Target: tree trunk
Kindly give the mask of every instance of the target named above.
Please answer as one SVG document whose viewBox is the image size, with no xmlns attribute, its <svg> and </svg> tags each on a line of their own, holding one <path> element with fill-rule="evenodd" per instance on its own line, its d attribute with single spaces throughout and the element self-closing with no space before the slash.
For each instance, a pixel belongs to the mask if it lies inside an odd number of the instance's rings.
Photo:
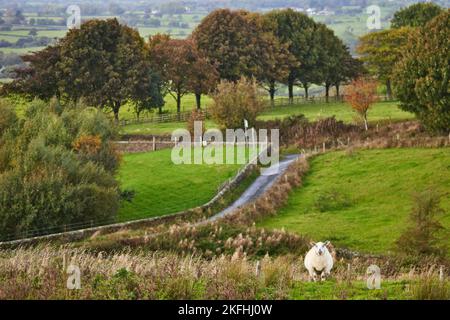
<svg viewBox="0 0 450 320">
<path fill-rule="evenodd" d="M 288 84 L 289 98 L 289 104 L 293 104 L 293 96 L 294 98 L 293 92 L 294 82 L 293 80 L 289 80 Z"/>
<path fill-rule="evenodd" d="M 179 114 L 181 111 L 181 94 L 179 93 L 177 93 L 176 101 L 177 105 L 177 113 Z"/>
<path fill-rule="evenodd" d="M 119 124 L 119 114 L 120 106 L 121 106 L 120 102 L 116 102 L 118 101 L 114 102 L 113 103 L 113 107 L 114 119 L 117 125 L 118 122 Z"/>
<path fill-rule="evenodd" d="M 329 94 L 330 86 L 329 84 L 325 84 L 326 93 L 325 97 L 326 95 L 326 103 L 329 103 Z"/>
<path fill-rule="evenodd" d="M 363 114 L 365 115 L 363 116 L 364 122 L 365 130 L 368 131 L 368 127 L 367 114 Z"/>
<path fill-rule="evenodd" d="M 308 99 L 309 97 L 309 90 L 308 92 L 309 87 L 308 83 L 304 83 L 303 85 L 305 92 L 305 99 Z"/>
<path fill-rule="evenodd" d="M 274 101 L 276 89 L 275 91 L 275 84 L 273 83 L 271 83 L 269 89 L 270 99 L 272 108 L 275 104 Z"/>
<path fill-rule="evenodd" d="M 387 79 L 386 84 L 386 92 L 388 100 L 392 100 L 392 92 L 391 83 L 390 79 Z"/>
<path fill-rule="evenodd" d="M 159 114 L 162 114 L 162 106 L 159 106 L 158 109 Z"/>
<path fill-rule="evenodd" d="M 335 84 L 336 90 L 336 94 L 337 100 L 340 100 L 340 84 L 338 83 Z"/>
<path fill-rule="evenodd" d="M 200 110 L 201 108 L 201 93 L 195 93 L 196 103 L 197 110 Z"/>
</svg>

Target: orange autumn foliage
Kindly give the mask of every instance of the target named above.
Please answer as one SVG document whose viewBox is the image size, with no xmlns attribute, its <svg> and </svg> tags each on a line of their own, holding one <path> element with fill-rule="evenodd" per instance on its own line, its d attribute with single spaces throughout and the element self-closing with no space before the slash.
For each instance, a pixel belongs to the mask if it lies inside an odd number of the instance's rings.
<svg viewBox="0 0 450 320">
<path fill-rule="evenodd" d="M 353 110 L 357 112 L 359 116 L 363 119 L 364 123 L 365 129 L 368 130 L 367 114 L 370 108 L 378 99 L 376 94 L 377 86 L 377 82 L 367 78 L 359 78 L 352 81 L 350 85 L 346 90 L 345 99 L 346 102 L 349 103 Z"/>
<path fill-rule="evenodd" d="M 83 135 L 76 139 L 73 144 L 73 148 L 77 151 L 86 154 L 90 155 L 95 154 L 100 150 L 102 141 L 101 140 L 100 136 L 96 135 L 95 136 L 91 135 Z"/>
</svg>

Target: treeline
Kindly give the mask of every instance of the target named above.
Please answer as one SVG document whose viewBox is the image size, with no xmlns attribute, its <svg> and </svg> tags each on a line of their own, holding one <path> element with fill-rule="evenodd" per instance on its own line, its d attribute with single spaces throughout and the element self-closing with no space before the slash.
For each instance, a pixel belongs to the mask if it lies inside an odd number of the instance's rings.
<svg viewBox="0 0 450 320">
<path fill-rule="evenodd" d="M 52 38 L 43 36 L 44 37 L 26 36 L 28 37 L 19 38 L 15 43 L 4 40 L 0 40 L 0 48 L 15 48 L 34 47 L 40 47 L 49 45 L 53 40 Z"/>
<path fill-rule="evenodd" d="M 207 16 L 188 39 L 182 40 L 171 39 L 169 35 L 159 34 L 144 41 L 134 29 L 119 23 L 117 19 L 93 20 L 83 23 L 80 29 L 73 29 L 61 40 L 41 51 L 23 56 L 27 67 L 16 69 L 16 80 L 3 87 L 3 93 L 19 93 L 47 100 L 55 96 L 62 101 L 77 101 L 82 99 L 91 105 L 112 110 L 117 120 L 121 106 L 126 102 L 132 102 L 137 114 L 145 110 L 163 107 L 163 97 L 168 93 L 174 97 L 179 112 L 182 97 L 189 92 L 197 96 L 197 108 L 201 107 L 201 95 L 212 92 L 221 80 L 236 81 L 242 77 L 253 78 L 274 97 L 280 83 L 289 87 L 289 96 L 293 99 L 293 88 L 297 85 L 304 87 L 306 97 L 311 84 L 325 85 L 327 98 L 333 85 L 338 93 L 341 85 L 363 73 L 362 63 L 352 57 L 343 42 L 325 25 L 314 21 L 306 15 L 290 9 L 275 11 L 263 15 L 246 11 L 234 11 L 227 9 L 218 9 Z"/>
</svg>

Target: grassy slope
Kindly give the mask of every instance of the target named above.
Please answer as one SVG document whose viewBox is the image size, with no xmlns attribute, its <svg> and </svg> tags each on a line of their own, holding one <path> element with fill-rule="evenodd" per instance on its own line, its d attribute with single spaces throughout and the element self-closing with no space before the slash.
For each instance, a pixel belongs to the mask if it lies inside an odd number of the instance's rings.
<svg viewBox="0 0 450 320">
<path fill-rule="evenodd" d="M 260 226 L 271 228 L 283 228 L 310 236 L 318 241 L 328 239 L 340 246 L 345 246 L 362 251 L 380 253 L 391 249 L 394 241 L 405 227 L 405 222 L 412 206 L 412 193 L 432 186 L 444 195 L 441 203 L 447 214 L 442 220 L 445 226 L 450 227 L 450 168 L 449 163 L 450 149 L 397 149 L 360 151 L 350 157 L 343 152 L 331 153 L 314 158 L 311 162 L 311 170 L 304 182 L 304 186 L 297 189 L 293 192 L 286 207 L 276 216 L 263 221 Z M 321 192 L 336 189 L 352 198 L 353 203 L 350 207 L 332 211 L 320 212 L 315 208 L 314 203 Z"/>
<path fill-rule="evenodd" d="M 150 153 L 129 154 L 124 156 L 123 163 L 118 175 L 122 188 L 134 190 L 136 194 L 132 203 L 125 203 L 119 213 L 120 219 L 125 220 L 156 216 L 173 213 L 198 206 L 207 202 L 215 195 L 219 186 L 227 179 L 234 176 L 241 165 L 174 165 L 171 160 L 171 149 L 168 149 Z"/>
<path fill-rule="evenodd" d="M 281 119 L 288 116 L 294 115 L 303 114 L 309 119 L 313 121 L 320 118 L 329 117 L 334 115 L 338 120 L 342 120 L 348 123 L 354 123 L 359 121 L 355 113 L 348 104 L 342 103 L 317 103 L 313 104 L 305 104 L 283 107 L 277 107 L 266 111 L 258 118 L 264 120 Z M 397 102 L 381 102 L 374 105 L 368 116 L 369 122 L 374 122 L 382 120 L 401 120 L 414 118 L 413 114 L 400 110 L 397 105 Z M 186 127 L 185 123 L 168 122 L 160 124 L 146 123 L 124 126 L 121 131 L 124 133 L 135 134 L 170 134 L 174 129 Z M 217 127 L 213 121 L 206 122 L 207 128 Z"/>
</svg>

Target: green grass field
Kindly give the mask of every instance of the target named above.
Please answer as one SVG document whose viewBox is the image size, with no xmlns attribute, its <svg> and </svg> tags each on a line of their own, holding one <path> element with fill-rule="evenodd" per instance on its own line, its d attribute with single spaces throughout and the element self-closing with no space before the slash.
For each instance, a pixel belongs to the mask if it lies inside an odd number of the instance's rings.
<svg viewBox="0 0 450 320">
<path fill-rule="evenodd" d="M 171 160 L 171 148 L 154 152 L 133 154 L 125 154 L 118 176 L 122 189 L 134 190 L 136 194 L 132 202 L 124 204 L 119 213 L 120 220 L 129 220 L 163 215 L 177 212 L 198 206 L 206 203 L 216 194 L 219 187 L 229 178 L 234 177 L 241 165 L 237 164 L 229 165 L 175 165 Z"/>
<path fill-rule="evenodd" d="M 167 122 L 165 123 L 143 123 L 128 125 L 121 128 L 120 132 L 123 134 L 132 134 L 163 135 L 170 135 L 174 130 L 179 129 L 187 129 L 187 122 Z M 215 122 L 211 120 L 206 120 L 205 125 L 206 129 L 216 128 L 217 126 Z"/>
<path fill-rule="evenodd" d="M 356 123 L 360 121 L 359 117 L 357 115 L 347 103 L 312 103 L 281 107 L 277 107 L 266 111 L 257 119 L 266 120 L 281 119 L 293 115 L 304 114 L 306 118 L 312 121 L 327 117 L 336 116 L 336 120 L 341 120 L 348 123 Z M 397 102 L 380 102 L 375 104 L 374 104 L 368 114 L 368 119 L 370 122 L 374 122 L 382 120 L 401 120 L 414 118 L 414 114 L 400 110 Z"/>
<path fill-rule="evenodd" d="M 415 149 L 394 149 L 358 151 L 352 155 L 348 155 L 344 152 L 335 152 L 318 156 L 311 160 L 311 167 L 303 186 L 293 191 L 286 206 L 276 216 L 260 222 L 259 226 L 269 228 L 281 228 L 311 237 L 317 241 L 329 239 L 339 247 L 346 247 L 364 252 L 385 253 L 392 249 L 394 242 L 405 228 L 408 216 L 413 204 L 412 196 L 414 192 L 421 191 L 431 187 L 443 195 L 441 204 L 446 213 L 441 222 L 450 228 L 450 149 Z M 322 212 L 317 207 L 316 202 L 322 193 L 333 191 L 349 198 L 351 205 L 332 208 Z"/>
<path fill-rule="evenodd" d="M 339 120 L 342 120 L 347 123 L 359 123 L 360 119 L 347 103 L 314 103 L 309 104 L 304 104 L 282 107 L 276 107 L 263 112 L 257 119 L 264 120 L 282 119 L 289 116 L 303 114 L 310 120 L 313 121 L 323 118 L 334 116 Z M 379 102 L 374 105 L 368 116 L 369 122 L 376 122 L 386 120 L 399 120 L 414 119 L 414 114 L 403 111 L 398 108 L 397 102 Z M 178 128 L 186 128 L 186 123 L 180 122 L 170 122 L 166 123 L 145 123 L 123 126 L 120 131 L 125 134 L 155 134 L 159 135 L 166 134 L 171 134 L 172 131 Z M 206 128 L 213 128 L 218 126 L 211 119 L 206 122 Z M 210 100 L 204 99 L 206 103 L 210 103 Z M 132 115 L 129 112 L 128 116 Z M 169 106 L 167 108 L 174 108 Z"/>
</svg>

